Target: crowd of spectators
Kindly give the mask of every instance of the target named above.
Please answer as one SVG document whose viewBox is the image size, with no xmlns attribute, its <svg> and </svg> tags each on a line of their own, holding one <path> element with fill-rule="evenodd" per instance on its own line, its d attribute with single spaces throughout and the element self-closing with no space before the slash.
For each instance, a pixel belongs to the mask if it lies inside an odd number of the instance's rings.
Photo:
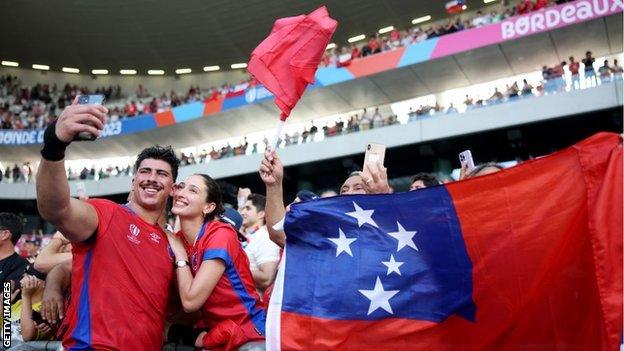
<svg viewBox="0 0 624 351">
<path fill-rule="evenodd" d="M 443 105 L 438 102 L 410 107 L 408 114 L 407 123 L 438 114 L 453 114 L 524 98 L 556 93 L 598 85 L 613 80 L 621 80 L 623 71 L 617 59 L 603 61 L 603 65 L 596 71 L 594 67 L 595 59 L 589 50 L 580 62 L 570 55 L 569 62 L 563 62 L 552 67 L 543 66 L 542 75 L 543 80 L 534 85 L 525 79 L 508 83 L 503 90 L 493 85 L 491 95 L 478 97 L 467 95 L 461 103 L 453 102 Z M 298 130 L 283 134 L 277 141 L 277 147 L 281 148 L 318 141 L 338 136 L 401 123 L 398 117 L 392 113 L 381 115 L 379 107 L 364 109 L 360 112 L 339 116 L 334 121 L 314 121 Z M 211 147 L 179 155 L 182 166 L 190 165 L 238 156 L 258 153 L 266 150 L 269 144 L 268 136 L 264 136 L 262 140 L 250 140 L 245 136 L 235 143 L 227 142 L 216 142 Z M 130 165 L 108 165 L 103 167 L 82 167 L 78 169 L 67 168 L 68 180 L 96 180 L 127 175 L 131 175 L 132 170 Z M 13 183 L 32 182 L 34 178 L 34 167 L 29 161 L 24 163 L 6 167 L 4 172 L 0 172 L 0 182 Z"/>
<path fill-rule="evenodd" d="M 120 86 L 100 87 L 92 91 L 89 88 L 66 84 L 61 90 L 57 85 L 38 84 L 33 87 L 24 87 L 18 78 L 11 76 L 1 76 L 0 81 L 0 129 L 43 129 L 58 116 L 59 112 L 79 94 L 104 94 L 109 112 L 108 121 L 113 122 L 145 114 L 162 112 L 177 106 L 198 101 L 204 101 L 241 94 L 250 86 L 256 84 L 252 77 L 235 84 L 225 84 L 220 87 L 202 88 L 193 85 L 185 92 L 172 91 L 158 95 L 151 93 L 140 84 L 133 94 L 122 94 Z M 485 11 L 479 10 L 468 18 L 457 15 L 449 19 L 447 24 L 433 24 L 429 26 L 418 26 L 405 30 L 393 29 L 389 34 L 370 36 L 365 43 L 332 49 L 327 51 L 321 62 L 321 66 L 346 66 L 354 59 L 367 56 L 420 42 L 427 39 L 499 22 L 512 16 L 542 9 L 547 6 L 565 1 L 533 0 L 521 0 L 516 7 L 504 1 L 499 10 Z"/>
<path fill-rule="evenodd" d="M 546 7 L 565 2 L 568 0 L 522 0 L 515 6 L 506 1 L 501 2 L 501 7 L 497 10 L 485 11 L 479 10 L 469 15 L 458 14 L 451 17 L 444 23 L 438 22 L 428 25 L 421 25 L 402 30 L 394 27 L 389 33 L 371 35 L 361 44 L 354 43 L 349 46 L 336 47 L 327 51 L 322 60 L 321 65 L 328 67 L 341 67 L 349 65 L 352 60 L 418 43 L 431 38 L 441 37 L 445 35 L 500 22 L 511 17 L 528 13 L 532 11 L 538 11 Z"/>
<path fill-rule="evenodd" d="M 132 96 L 127 96 L 123 94 L 120 86 L 101 87 L 94 90 L 84 87 L 72 86 L 67 84 L 60 90 L 56 85 L 38 84 L 33 87 L 26 87 L 15 75 L 0 76 L 0 129 L 28 130 L 33 129 L 43 129 L 56 118 L 65 106 L 70 105 L 77 95 L 92 94 L 102 94 L 105 98 L 105 103 L 110 111 L 107 122 L 112 122 L 145 114 L 162 112 L 183 104 L 216 99 L 220 96 L 228 96 L 241 94 L 251 84 L 255 84 L 252 79 L 243 80 L 237 84 L 225 84 L 219 88 L 215 87 L 203 89 L 198 86 L 191 86 L 188 91 L 181 93 L 173 91 L 156 96 L 151 95 L 148 90 L 140 84 Z"/>
</svg>

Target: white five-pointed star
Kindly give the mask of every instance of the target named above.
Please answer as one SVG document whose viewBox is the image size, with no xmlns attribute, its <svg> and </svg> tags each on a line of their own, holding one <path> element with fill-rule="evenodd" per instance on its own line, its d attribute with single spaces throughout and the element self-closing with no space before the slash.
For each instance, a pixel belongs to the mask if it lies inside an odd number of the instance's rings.
<svg viewBox="0 0 624 351">
<path fill-rule="evenodd" d="M 353 257 L 352 250 L 351 252 L 350 244 L 357 240 L 356 238 L 347 238 L 342 230 L 339 227 L 339 237 L 337 238 L 328 238 L 330 241 L 337 245 L 336 252 L 336 257 L 343 252 L 345 252 L 349 255 Z"/>
<path fill-rule="evenodd" d="M 373 290 L 360 290 L 358 291 L 370 300 L 370 304 L 369 309 L 367 315 L 369 315 L 373 312 L 379 308 L 381 308 L 392 315 L 393 313 L 389 300 L 401 290 L 384 290 L 381 282 L 379 276 L 377 276 L 375 286 Z"/>
<path fill-rule="evenodd" d="M 408 246 L 418 251 L 419 250 L 413 240 L 413 238 L 417 231 L 406 231 L 401 224 L 397 221 L 398 228 L 398 232 L 390 232 L 387 234 L 398 240 L 398 244 L 397 251 L 399 251 L 406 246 Z"/>
<path fill-rule="evenodd" d="M 389 275 L 394 272 L 398 274 L 398 275 L 402 275 L 399 269 L 400 266 L 404 264 L 404 262 L 399 262 L 395 261 L 395 259 L 392 254 L 390 260 L 391 261 L 382 261 L 382 265 L 383 264 L 388 268 L 387 271 L 387 275 Z"/>
<path fill-rule="evenodd" d="M 374 210 L 364 210 L 360 207 L 354 202 L 353 203 L 355 210 L 356 211 L 345 213 L 348 215 L 357 219 L 358 223 L 358 227 L 361 227 L 362 225 L 367 223 L 377 228 L 379 228 L 378 226 L 372 218 L 372 213 L 373 215 Z"/>
</svg>

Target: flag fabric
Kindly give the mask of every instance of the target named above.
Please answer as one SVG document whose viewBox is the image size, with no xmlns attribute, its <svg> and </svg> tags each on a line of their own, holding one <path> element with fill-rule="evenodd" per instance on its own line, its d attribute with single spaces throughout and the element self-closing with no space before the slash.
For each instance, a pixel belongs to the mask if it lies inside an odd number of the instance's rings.
<svg viewBox="0 0 624 351">
<path fill-rule="evenodd" d="M 288 117 L 308 85 L 314 83 L 314 76 L 326 48 L 338 24 L 335 20 L 329 17 L 326 7 L 322 6 L 309 14 L 278 19 L 274 24 L 270 35 L 253 50 L 247 70 L 270 91 L 275 95 L 275 103 L 281 112 L 280 119 L 284 121 Z"/>
<path fill-rule="evenodd" d="M 617 350 L 622 339 L 622 148 L 619 134 L 600 133 L 562 151 L 494 174 L 406 193 L 341 196 L 299 203 L 292 206 L 285 223 L 287 243 L 270 304 L 267 322 L 267 344 L 269 350 L 501 350 L 528 349 L 555 350 Z"/>
<path fill-rule="evenodd" d="M 447 13 L 452 14 L 461 13 L 463 10 L 463 6 L 465 5 L 465 1 L 463 0 L 454 0 L 446 3 L 445 6 Z"/>
</svg>

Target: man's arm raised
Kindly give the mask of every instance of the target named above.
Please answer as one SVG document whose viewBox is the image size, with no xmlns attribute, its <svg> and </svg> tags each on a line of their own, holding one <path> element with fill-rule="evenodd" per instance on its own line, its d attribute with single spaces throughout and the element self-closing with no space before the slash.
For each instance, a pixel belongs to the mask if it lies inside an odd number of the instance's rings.
<svg viewBox="0 0 624 351">
<path fill-rule="evenodd" d="M 38 169 L 36 186 L 37 190 L 37 205 L 40 215 L 55 226 L 71 241 L 82 242 L 91 237 L 98 225 L 98 218 L 95 209 L 86 202 L 71 198 L 64 165 L 65 149 L 79 132 L 86 132 L 99 136 L 103 127 L 103 123 L 107 109 L 99 105 L 77 105 L 77 97 L 72 105 L 66 108 L 55 123 L 49 126 L 44 133 L 44 146 L 41 152 L 42 158 Z"/>
</svg>

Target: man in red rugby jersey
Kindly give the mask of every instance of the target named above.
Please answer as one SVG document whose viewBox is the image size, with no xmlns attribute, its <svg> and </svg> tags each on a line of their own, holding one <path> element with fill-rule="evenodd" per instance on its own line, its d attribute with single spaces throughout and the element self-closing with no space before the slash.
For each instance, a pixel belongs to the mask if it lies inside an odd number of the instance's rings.
<svg viewBox="0 0 624 351">
<path fill-rule="evenodd" d="M 177 174 L 179 162 L 172 149 L 156 146 L 145 149 L 139 154 L 135 164 L 135 174 L 132 179 L 132 199 L 124 206 L 103 199 L 92 199 L 85 201 L 71 198 L 64 163 L 65 150 L 79 132 L 87 132 L 97 136 L 101 134 L 107 108 L 97 105 L 79 105 L 75 103 L 65 109 L 57 121 L 46 129 L 37 181 L 37 203 L 40 214 L 72 241 L 73 253 L 71 288 L 71 302 L 65 314 L 67 330 L 63 336 L 63 346 L 68 350 L 87 349 L 109 349 L 156 350 L 162 348 L 165 314 L 174 270 L 165 232 L 158 224 L 172 190 Z M 57 322 L 55 314 L 45 310 L 44 315 L 51 324 Z"/>
</svg>

